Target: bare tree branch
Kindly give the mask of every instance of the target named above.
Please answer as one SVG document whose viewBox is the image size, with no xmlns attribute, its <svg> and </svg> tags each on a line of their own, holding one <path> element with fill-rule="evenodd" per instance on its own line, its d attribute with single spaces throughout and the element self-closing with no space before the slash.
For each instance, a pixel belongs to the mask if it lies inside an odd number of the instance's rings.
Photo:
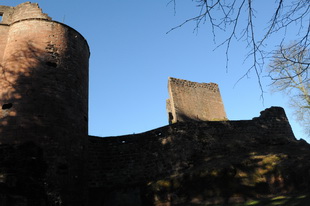
<svg viewBox="0 0 310 206">
<path fill-rule="evenodd" d="M 193 21 L 195 22 L 194 31 L 197 31 L 201 25 L 206 23 L 210 26 L 213 37 L 213 41 L 216 42 L 216 37 L 218 32 L 224 32 L 228 35 L 224 40 L 217 45 L 215 49 L 225 45 L 226 66 L 226 70 L 228 70 L 229 60 L 229 53 L 231 46 L 233 40 L 239 41 L 245 39 L 247 43 L 246 47 L 248 51 L 245 60 L 251 59 L 252 64 L 241 78 L 248 76 L 250 72 L 254 70 L 258 80 L 259 85 L 263 95 L 263 88 L 261 78 L 265 61 L 273 52 L 265 51 L 264 48 L 267 41 L 270 37 L 282 31 L 285 32 L 293 26 L 299 26 L 296 32 L 296 44 L 304 50 L 308 50 L 309 44 L 310 20 L 309 22 L 310 4 L 310 0 L 291 0 L 293 1 L 278 0 L 274 1 L 275 10 L 271 17 L 263 35 L 258 36 L 254 21 L 256 12 L 253 4 L 254 0 L 234 0 L 230 1 L 222 0 L 192 0 L 200 10 L 197 16 L 191 18 L 186 20 L 177 26 L 170 29 L 167 33 L 179 28 L 188 23 Z M 285 38 L 285 33 L 279 40 L 278 45 L 281 45 Z M 304 68 L 306 72 L 310 66 L 305 61 L 303 64 L 307 64 Z M 244 24 L 240 21 L 245 18 L 248 23 Z M 178 0 L 169 0 L 171 1 L 175 6 Z M 288 62 L 294 63 L 294 59 L 287 59 Z"/>
<path fill-rule="evenodd" d="M 280 45 L 278 50 L 274 53 L 273 57 L 268 69 L 269 75 L 272 80 L 272 85 L 275 91 L 280 91 L 289 94 L 290 98 L 291 106 L 295 107 L 295 112 L 296 116 L 299 121 L 305 128 L 307 130 L 306 132 L 310 137 L 310 130 L 308 126 L 310 126 L 310 80 L 308 75 L 310 62 L 310 52 L 303 47 L 303 45 L 299 45 L 295 43 L 291 45 L 287 46 Z"/>
</svg>

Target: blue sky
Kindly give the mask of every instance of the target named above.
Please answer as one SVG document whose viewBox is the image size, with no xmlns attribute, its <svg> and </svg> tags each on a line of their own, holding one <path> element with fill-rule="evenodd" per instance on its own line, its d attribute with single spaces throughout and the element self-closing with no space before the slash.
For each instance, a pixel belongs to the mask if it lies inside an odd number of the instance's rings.
<svg viewBox="0 0 310 206">
<path fill-rule="evenodd" d="M 171 28 L 194 16 L 198 11 L 193 2 L 189 0 L 178 1 L 175 15 L 173 5 L 167 5 L 168 0 L 104 0 L 100 1 L 90 0 L 76 0 L 72 1 L 56 0 L 51 1 L 43 0 L 38 0 L 40 7 L 54 20 L 65 23 L 80 32 L 88 41 L 91 51 L 90 65 L 89 118 L 89 134 L 103 137 L 139 133 L 169 124 L 164 103 L 168 97 L 167 82 L 169 76 L 200 82 L 215 82 L 219 85 L 228 119 L 233 120 L 246 120 L 259 116 L 261 110 L 273 106 L 279 106 L 284 107 L 296 137 L 310 140 L 302 133 L 302 129 L 293 118 L 293 111 L 288 105 L 289 98 L 280 93 L 270 93 L 271 89 L 266 85 L 270 84 L 269 78 L 262 78 L 265 90 L 263 103 L 260 90 L 254 71 L 237 83 L 250 66 L 251 60 L 244 61 L 247 53 L 245 41 L 232 42 L 229 57 L 229 67 L 226 71 L 225 46 L 214 51 L 215 45 L 208 25 L 201 25 L 198 33 L 194 32 L 194 23 L 189 23 L 178 29 L 166 34 Z M 273 1 L 263 0 L 255 4 L 257 11 L 256 27 L 258 36 L 267 25 L 266 13 L 274 11 Z M 19 0 L 2 0 L 1 5 L 15 6 L 23 2 Z M 225 32 L 218 32 L 217 43 L 225 38 Z M 273 49 L 274 44 L 265 46 Z"/>
</svg>

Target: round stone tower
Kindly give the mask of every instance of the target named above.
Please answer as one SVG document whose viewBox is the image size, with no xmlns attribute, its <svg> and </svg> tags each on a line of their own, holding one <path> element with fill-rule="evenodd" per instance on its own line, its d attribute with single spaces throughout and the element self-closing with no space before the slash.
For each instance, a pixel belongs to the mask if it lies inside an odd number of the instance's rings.
<svg viewBox="0 0 310 206">
<path fill-rule="evenodd" d="M 0 27 L 0 107 L 0 147 L 10 151 L 6 153 L 8 158 L 17 157 L 17 165 L 5 168 L 3 174 L 3 182 L 20 191 L 23 201 L 30 205 L 41 205 L 35 201 L 46 201 L 61 205 L 84 205 L 86 193 L 85 166 L 85 159 L 86 143 L 88 135 L 88 62 L 90 54 L 88 44 L 81 34 L 67 25 L 54 21 L 40 10 L 37 4 L 27 2 L 14 7 L 0 6 L 0 14 L 1 18 Z M 25 191 L 31 189 L 24 185 L 30 185 L 31 179 L 24 182 L 23 173 L 35 179 L 33 193 L 38 189 L 38 194 L 34 197 Z M 23 165 L 27 163 L 34 165 L 31 169 Z"/>
</svg>

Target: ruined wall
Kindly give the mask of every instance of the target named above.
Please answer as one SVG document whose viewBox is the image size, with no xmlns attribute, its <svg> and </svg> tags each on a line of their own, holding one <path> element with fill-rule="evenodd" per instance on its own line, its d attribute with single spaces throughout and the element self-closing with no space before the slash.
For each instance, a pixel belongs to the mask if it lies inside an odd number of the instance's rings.
<svg viewBox="0 0 310 206">
<path fill-rule="evenodd" d="M 2 18 L 2 22 L 1 20 L 0 24 L 10 24 L 12 21 L 12 16 L 14 11 L 14 7 L 6 6 L 4 6 L 0 5 L 0 13 Z"/>
<path fill-rule="evenodd" d="M 93 137 L 89 137 L 89 179 L 90 193 L 94 196 L 90 198 L 94 205 L 100 205 L 111 201 L 117 205 L 121 199 L 126 199 L 126 201 L 138 202 L 144 200 L 138 200 L 145 186 L 157 180 L 176 175 L 187 170 L 195 165 L 199 166 L 198 160 L 202 160 L 211 156 L 222 155 L 233 151 L 237 152 L 251 150 L 251 144 L 257 144 L 258 141 L 265 145 L 274 142 L 285 144 L 295 139 L 284 112 L 282 108 L 273 107 L 263 112 L 260 117 L 252 120 L 236 121 L 219 121 L 178 123 L 139 134 L 133 135 L 104 138 Z"/>
<path fill-rule="evenodd" d="M 85 183 L 84 162 L 88 129 L 88 61 L 90 52 L 86 40 L 75 30 L 61 23 L 53 21 L 45 14 L 44 15 L 38 5 L 27 2 L 12 8 L 7 8 L 1 11 L 5 17 L 2 22 L 7 23 L 0 25 L 0 44 L 2 53 L 0 60 L 1 69 L 0 76 L 0 145 L 10 145 L 15 148 L 20 148 L 24 145 L 32 144 L 32 148 L 37 148 L 43 153 L 35 159 L 41 159 L 48 166 L 43 176 L 45 182 L 41 182 L 50 196 L 51 202 L 56 202 L 60 200 L 67 205 L 82 205 L 85 197 Z M 19 173 L 15 172 L 15 178 L 20 179 Z"/>
<path fill-rule="evenodd" d="M 219 89 L 217 84 L 213 83 L 198 83 L 180 79 L 172 78 L 170 77 L 168 81 L 168 89 L 170 98 L 167 101 L 167 110 L 169 117 L 169 122 L 174 123 L 180 121 L 187 121 L 194 120 L 198 121 L 221 120 L 226 120 L 226 115 L 223 104 Z"/>
<path fill-rule="evenodd" d="M 8 35 L 9 27 L 8 25 L 1 25 L 0 23 L 0 49 L 1 47 L 0 52 L 0 65 L 1 67 L 2 60 L 4 53 L 5 49 L 8 36 L 6 35 Z"/>
<path fill-rule="evenodd" d="M 0 57 L 0 64 L 1 62 L 2 64 L 2 60 L 4 53 L 6 45 L 6 44 L 8 37 L 9 26 L 11 15 L 13 11 L 13 7 L 4 6 L 0 6 L 0 14 L 2 18 L 2 21 L 0 21 Z M 0 65 L 1 67 L 1 64 Z"/>
<path fill-rule="evenodd" d="M 191 199 L 181 195 L 188 194 L 199 185 L 201 178 L 190 179 L 197 176 L 192 169 L 197 167 L 203 172 L 209 167 L 202 164 L 214 161 L 214 165 L 222 164 L 223 155 L 240 154 L 241 151 L 251 155 L 259 143 L 265 152 L 266 145 L 288 145 L 296 140 L 282 108 L 271 108 L 262 112 L 260 117 L 243 121 L 186 121 L 190 120 L 221 120 L 227 118 L 224 109 L 217 85 L 213 83 L 202 84 L 171 78 L 169 80 L 170 99 L 167 106 L 171 116 L 170 121 L 178 123 L 139 134 L 105 138 L 88 137 L 87 125 L 88 99 L 88 67 L 89 49 L 86 41 L 77 31 L 63 24 L 53 21 L 35 4 L 28 2 L 15 7 L 0 7 L 0 13 L 3 17 L 0 27 L 0 193 L 0 206 L 31 205 L 75 205 L 109 206 L 120 205 L 151 205 L 162 196 L 173 197 L 168 195 L 167 188 L 172 188 L 171 184 L 164 181 L 157 185 L 158 181 L 176 177 L 193 186 L 187 188 L 186 184 L 178 191 L 183 202 L 188 203 Z M 208 182 L 201 187 L 213 185 Z M 153 195 L 154 191 L 165 193 Z M 86 199 L 89 188 L 89 203 Z M 202 194 L 198 189 L 197 196 Z M 215 159 L 209 161 L 210 156 Z M 153 198 L 152 202 L 147 202 Z"/>
<path fill-rule="evenodd" d="M 47 14 L 43 13 L 42 14 L 42 9 L 40 9 L 37 3 L 34 3 L 26 2 L 21 4 L 20 4 L 15 7 L 14 6 L 14 10 L 11 16 L 11 22 L 15 22 L 20 21 L 25 19 L 38 18 L 42 19 L 51 20 L 51 19 Z"/>
</svg>

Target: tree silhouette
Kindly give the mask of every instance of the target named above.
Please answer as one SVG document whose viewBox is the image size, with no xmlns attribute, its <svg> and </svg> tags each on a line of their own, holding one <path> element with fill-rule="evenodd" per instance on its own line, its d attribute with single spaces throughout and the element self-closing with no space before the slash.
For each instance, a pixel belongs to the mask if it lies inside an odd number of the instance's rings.
<svg viewBox="0 0 310 206">
<path fill-rule="evenodd" d="M 266 24 L 265 28 L 263 28 L 255 22 L 257 13 L 255 1 L 251 0 L 235 0 L 231 1 L 219 0 L 195 0 L 191 1 L 200 9 L 197 15 L 172 28 L 166 33 L 168 33 L 190 22 L 195 22 L 194 30 L 198 30 L 202 23 L 210 26 L 214 41 L 215 41 L 217 34 L 220 32 L 225 35 L 225 39 L 217 45 L 217 47 L 226 46 L 226 67 L 228 67 L 230 47 L 233 41 L 246 41 L 246 48 L 247 52 L 246 59 L 251 59 L 252 63 L 242 78 L 246 76 L 252 71 L 254 70 L 257 77 L 261 89 L 263 92 L 263 87 L 261 81 L 262 73 L 266 58 L 270 56 L 270 51 L 265 51 L 265 45 L 268 39 L 282 32 L 283 35 L 278 38 L 278 42 L 272 42 L 276 45 L 281 45 L 286 40 L 285 35 L 287 30 L 293 31 L 296 37 L 296 45 L 297 45 L 305 50 L 309 47 L 309 39 L 310 25 L 309 20 L 310 4 L 309 0 L 291 0 L 293 1 L 278 0 L 274 1 L 274 11 L 269 18 L 269 20 Z M 169 0 L 168 4 L 173 4 L 176 12 L 177 0 Z M 257 34 L 263 31 L 262 35 Z"/>
<path fill-rule="evenodd" d="M 272 84 L 274 91 L 281 91 L 290 96 L 290 102 L 291 106 L 295 108 L 295 112 L 297 119 L 304 127 L 307 135 L 310 136 L 310 86 L 309 71 L 308 71 L 310 60 L 310 55 L 309 50 L 306 50 L 303 46 L 299 46 L 297 42 L 285 47 L 281 45 L 278 50 L 274 54 L 268 70 L 269 71 L 269 75 L 273 82 Z"/>
</svg>

